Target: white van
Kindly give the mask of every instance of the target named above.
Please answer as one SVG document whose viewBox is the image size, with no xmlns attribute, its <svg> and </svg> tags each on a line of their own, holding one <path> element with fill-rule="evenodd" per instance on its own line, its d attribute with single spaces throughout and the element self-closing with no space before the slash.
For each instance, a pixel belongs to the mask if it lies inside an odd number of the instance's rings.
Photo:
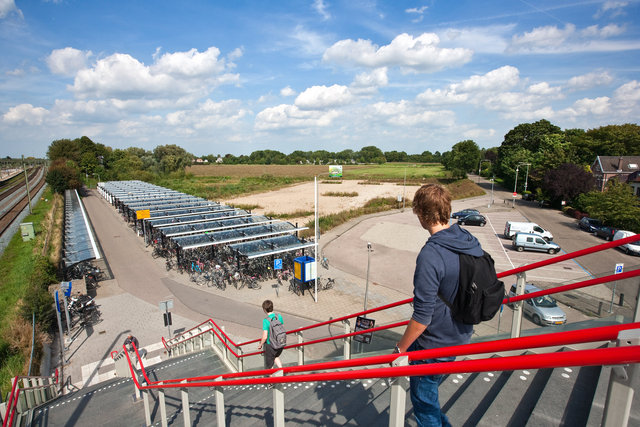
<svg viewBox="0 0 640 427">
<path fill-rule="evenodd" d="M 512 241 L 513 248 L 520 252 L 524 250 L 542 251 L 550 254 L 554 254 L 560 251 L 560 247 L 556 243 L 547 241 L 538 234 L 526 233 L 516 233 Z"/>
<path fill-rule="evenodd" d="M 539 235 L 547 241 L 553 240 L 553 236 L 550 232 L 545 230 L 537 224 L 532 222 L 523 222 L 507 221 L 505 225 L 504 234 L 505 238 L 512 238 L 517 233 L 530 233 Z"/>
<path fill-rule="evenodd" d="M 628 243 L 617 247 L 622 250 L 628 254 L 640 255 L 640 240 L 632 243 Z M 619 240 L 623 238 L 629 237 L 636 234 L 636 233 L 630 231 L 622 230 L 618 230 L 614 235 L 612 241 Z"/>
</svg>

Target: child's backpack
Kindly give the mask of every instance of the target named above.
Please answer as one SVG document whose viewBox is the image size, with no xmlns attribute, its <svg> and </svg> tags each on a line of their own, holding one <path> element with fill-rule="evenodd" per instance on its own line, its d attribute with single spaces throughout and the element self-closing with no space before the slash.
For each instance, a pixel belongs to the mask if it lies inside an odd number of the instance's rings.
<svg viewBox="0 0 640 427">
<path fill-rule="evenodd" d="M 492 319 L 500 308 L 505 295 L 504 283 L 497 279 L 493 259 L 487 252 L 483 251 L 483 255 L 479 257 L 463 254 L 459 254 L 460 271 L 459 276 L 459 287 L 452 303 L 447 302 L 439 293 L 439 296 L 451 310 L 453 319 L 466 324 L 475 324 Z"/>
<path fill-rule="evenodd" d="M 286 346 L 286 336 L 287 334 L 282 323 L 280 321 L 277 314 L 272 317 L 268 317 L 270 322 L 269 333 L 269 339 L 271 347 L 277 350 L 282 348 Z"/>
</svg>

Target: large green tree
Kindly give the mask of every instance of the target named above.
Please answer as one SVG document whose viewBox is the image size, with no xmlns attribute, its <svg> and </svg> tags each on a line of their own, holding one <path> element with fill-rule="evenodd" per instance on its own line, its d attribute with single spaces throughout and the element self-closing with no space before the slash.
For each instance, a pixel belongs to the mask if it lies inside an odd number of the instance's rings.
<svg viewBox="0 0 640 427">
<path fill-rule="evenodd" d="M 453 178 L 466 178 L 467 172 L 475 171 L 478 166 L 481 154 L 481 152 L 477 144 L 472 140 L 465 140 L 455 144 L 452 148 L 450 154 L 445 157 L 443 164 L 447 170 L 451 171 Z"/>
<path fill-rule="evenodd" d="M 608 225 L 640 233 L 640 207 L 638 199 L 633 193 L 632 188 L 628 185 L 620 182 L 615 179 L 610 179 L 604 192 L 594 191 L 580 195 L 577 201 L 576 206 L 580 209 L 588 212 L 591 217 L 598 218 Z"/>
</svg>

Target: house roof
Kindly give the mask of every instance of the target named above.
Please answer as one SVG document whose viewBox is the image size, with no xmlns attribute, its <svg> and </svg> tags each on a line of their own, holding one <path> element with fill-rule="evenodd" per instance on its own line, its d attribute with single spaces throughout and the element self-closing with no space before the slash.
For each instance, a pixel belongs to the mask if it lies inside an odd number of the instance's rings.
<svg viewBox="0 0 640 427">
<path fill-rule="evenodd" d="M 629 174 L 640 170 L 640 156 L 598 156 L 593 164 L 599 164 L 600 170 L 604 173 L 616 173 Z M 621 168 L 619 170 L 619 164 L 621 158 L 622 160 Z"/>
</svg>

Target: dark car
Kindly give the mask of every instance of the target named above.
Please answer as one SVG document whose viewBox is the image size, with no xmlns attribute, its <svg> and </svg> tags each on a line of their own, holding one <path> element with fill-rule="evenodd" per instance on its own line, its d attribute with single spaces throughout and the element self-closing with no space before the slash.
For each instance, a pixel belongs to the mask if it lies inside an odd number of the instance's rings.
<svg viewBox="0 0 640 427">
<path fill-rule="evenodd" d="M 583 217 L 578 223 L 579 228 L 586 231 L 593 233 L 599 228 L 602 226 L 602 222 L 600 220 L 592 218 L 587 217 Z"/>
<path fill-rule="evenodd" d="M 609 241 L 610 241 L 614 238 L 613 237 L 618 229 L 610 226 L 603 226 L 595 230 L 594 234 Z"/>
<path fill-rule="evenodd" d="M 473 214 L 477 214 L 481 213 L 478 210 L 474 209 L 465 209 L 460 211 L 459 211 L 452 214 L 451 217 L 456 219 L 467 216 Z"/>
<path fill-rule="evenodd" d="M 485 226 L 486 222 L 486 218 L 482 215 L 478 214 L 473 214 L 458 218 L 458 224 L 463 225 L 472 225 Z"/>
</svg>

